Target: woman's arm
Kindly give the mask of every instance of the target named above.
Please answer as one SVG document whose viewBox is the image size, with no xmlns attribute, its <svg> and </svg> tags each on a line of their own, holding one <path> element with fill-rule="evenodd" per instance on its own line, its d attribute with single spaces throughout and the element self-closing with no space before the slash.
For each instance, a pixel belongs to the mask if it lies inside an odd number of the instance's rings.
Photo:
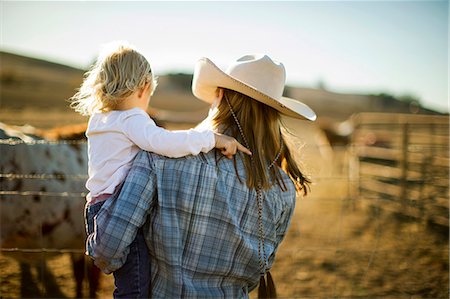
<svg viewBox="0 0 450 299">
<path fill-rule="evenodd" d="M 268 263 L 270 268 L 272 266 L 275 256 L 279 246 L 283 240 L 286 234 L 290 224 L 293 214 L 295 207 L 295 203 L 296 199 L 295 188 L 291 195 L 286 194 L 284 195 L 293 199 L 286 202 L 284 202 L 283 210 L 276 224 L 276 240 L 273 253 L 269 257 Z"/>
<path fill-rule="evenodd" d="M 156 177 L 150 155 L 142 150 L 136 157 L 128 175 L 119 193 L 113 198 L 108 199 L 94 218 L 94 233 L 87 238 L 87 248 L 89 255 L 94 257 L 95 263 L 104 273 L 109 274 L 118 269 L 125 263 L 129 250 L 129 246 L 134 240 L 138 230 L 145 222 L 149 213 L 150 208 L 154 201 L 154 197 L 156 190 Z"/>
</svg>

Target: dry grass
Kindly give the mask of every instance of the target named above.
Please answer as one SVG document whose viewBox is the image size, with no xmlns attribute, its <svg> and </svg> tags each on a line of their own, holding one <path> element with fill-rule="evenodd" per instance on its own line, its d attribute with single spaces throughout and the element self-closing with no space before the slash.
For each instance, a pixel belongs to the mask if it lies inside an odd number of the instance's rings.
<svg viewBox="0 0 450 299">
<path fill-rule="evenodd" d="M 406 219 L 394 214 L 387 214 L 376 208 L 370 208 L 370 203 L 356 202 L 345 195 L 345 189 L 340 182 L 325 182 L 315 186 L 322 189 L 322 195 L 317 194 L 308 199 L 301 199 L 297 207 L 290 230 L 279 252 L 274 268 L 274 273 L 280 295 L 287 298 L 310 297 L 326 298 L 331 297 L 366 297 L 371 298 L 378 297 L 395 298 L 399 297 L 436 298 L 448 298 L 448 236 L 437 228 L 428 226 L 413 219 Z"/>
</svg>

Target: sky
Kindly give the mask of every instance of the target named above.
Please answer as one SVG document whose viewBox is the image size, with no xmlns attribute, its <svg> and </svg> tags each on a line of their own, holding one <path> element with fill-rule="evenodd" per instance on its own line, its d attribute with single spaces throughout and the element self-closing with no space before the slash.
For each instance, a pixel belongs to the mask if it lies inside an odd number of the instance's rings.
<svg viewBox="0 0 450 299">
<path fill-rule="evenodd" d="M 157 75 L 178 72 L 192 73 L 196 62 L 201 57 L 208 57 L 224 70 L 229 63 L 246 54 L 253 53 L 263 53 L 284 64 L 287 72 L 287 85 L 316 88 L 321 81 L 329 91 L 348 93 L 389 93 L 395 96 L 411 95 L 418 98 L 424 106 L 444 112 L 448 112 L 449 8 L 448 1 L 266 1 L 262 2 L 252 1 L 204 1 L 200 2 L 184 1 L 136 1 L 54 1 L 50 2 L 34 1 L 0 1 L 0 50 L 47 60 L 85 69 L 94 61 L 102 45 L 113 40 L 125 40 L 134 45 L 146 56 Z"/>
</svg>

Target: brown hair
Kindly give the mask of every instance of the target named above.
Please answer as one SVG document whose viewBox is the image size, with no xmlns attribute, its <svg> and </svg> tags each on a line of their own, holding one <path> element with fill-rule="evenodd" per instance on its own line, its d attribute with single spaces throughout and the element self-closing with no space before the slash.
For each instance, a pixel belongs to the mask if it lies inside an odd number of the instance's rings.
<svg viewBox="0 0 450 299">
<path fill-rule="evenodd" d="M 247 178 L 246 183 L 249 188 L 256 188 L 259 184 L 264 189 L 269 189 L 276 182 L 283 190 L 287 190 L 280 173 L 276 167 L 267 168 L 277 156 L 280 150 L 281 145 L 283 144 L 279 158 L 275 161 L 275 165 L 279 166 L 287 173 L 295 185 L 298 191 L 302 190 L 305 196 L 307 193 L 311 182 L 308 178 L 304 176 L 291 154 L 290 150 L 286 143 L 286 139 L 281 133 L 282 124 L 280 114 L 277 110 L 236 91 L 224 89 L 224 95 L 212 120 L 213 127 L 222 133 L 228 134 L 234 137 L 240 142 L 245 145 L 246 142 L 242 139 L 238 126 L 235 121 L 228 103 L 230 104 L 241 127 L 244 135 L 247 140 L 249 149 L 252 151 L 253 160 L 248 156 L 244 154 L 244 162 Z"/>
</svg>

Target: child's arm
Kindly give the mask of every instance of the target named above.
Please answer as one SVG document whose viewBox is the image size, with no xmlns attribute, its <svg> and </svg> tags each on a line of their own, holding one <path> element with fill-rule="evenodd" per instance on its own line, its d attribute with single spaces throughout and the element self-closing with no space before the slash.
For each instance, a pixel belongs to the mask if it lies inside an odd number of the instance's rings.
<svg viewBox="0 0 450 299">
<path fill-rule="evenodd" d="M 188 155 L 196 155 L 202 152 L 207 152 L 216 147 L 221 150 L 224 155 L 230 158 L 239 150 L 248 154 L 252 154 L 248 150 L 233 138 L 222 134 L 214 133 L 210 130 L 200 131 L 192 129 L 186 130 L 170 131 L 157 126 L 149 116 L 140 113 L 130 115 L 124 119 L 124 132 L 130 139 L 134 143 L 142 149 L 169 157 L 176 158 Z"/>
</svg>

